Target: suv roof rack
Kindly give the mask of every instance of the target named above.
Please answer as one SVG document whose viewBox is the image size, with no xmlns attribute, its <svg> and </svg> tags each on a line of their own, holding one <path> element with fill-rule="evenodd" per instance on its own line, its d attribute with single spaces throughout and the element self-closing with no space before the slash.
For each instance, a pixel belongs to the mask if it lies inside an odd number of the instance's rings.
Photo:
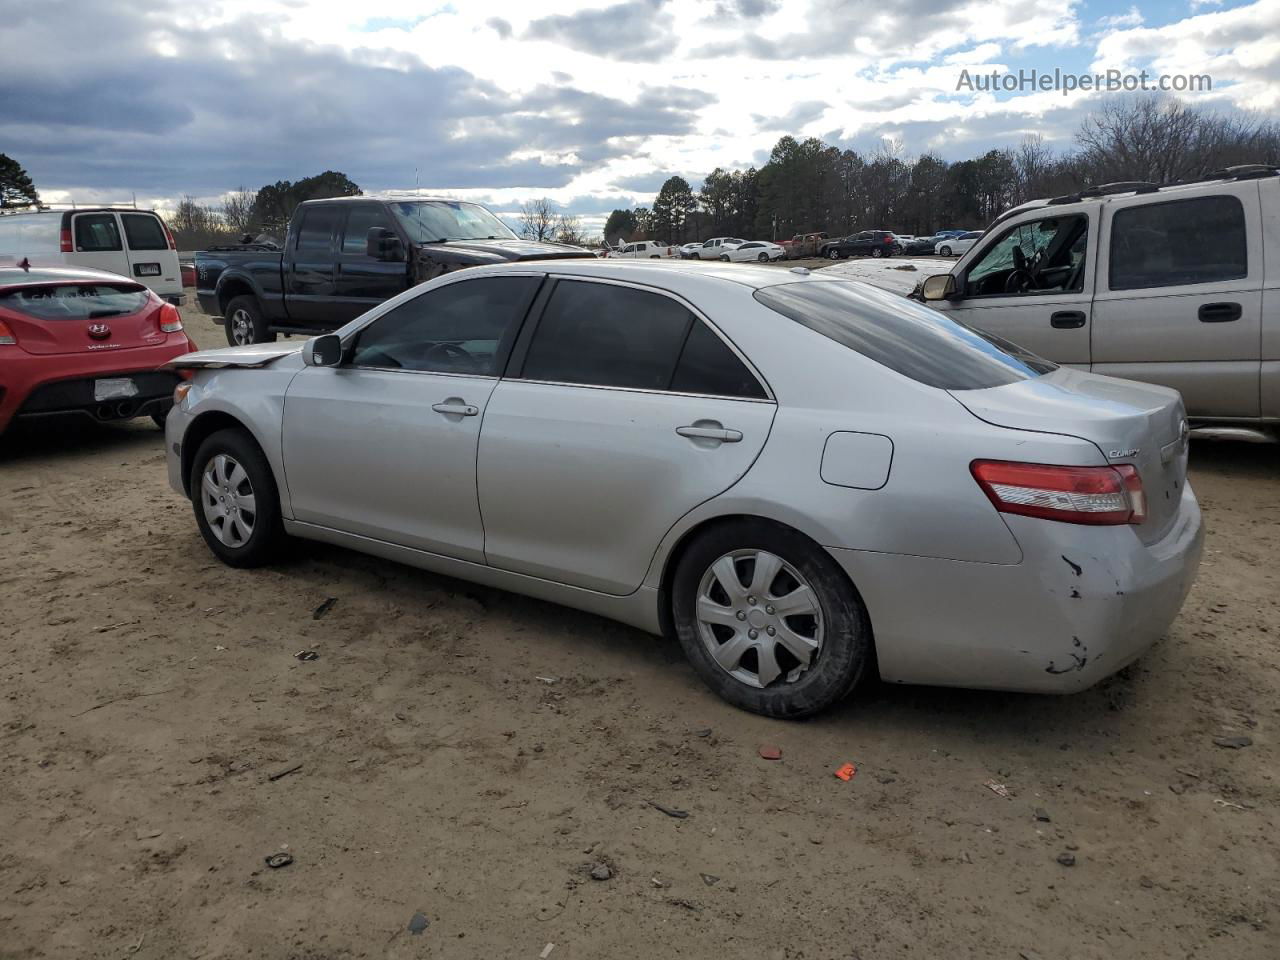
<svg viewBox="0 0 1280 960">
<path fill-rule="evenodd" d="M 1087 188 L 1079 192 L 1081 197 L 1090 197 L 1105 196 L 1123 193 L 1132 193 L 1141 194 L 1157 192 L 1160 188 L 1159 184 L 1149 181 L 1118 181 Z"/>
<path fill-rule="evenodd" d="M 1266 164 L 1240 164 L 1219 169 L 1206 175 L 1201 179 L 1220 179 L 1241 180 L 1256 179 L 1280 175 L 1280 171 L 1274 165 Z"/>
</svg>

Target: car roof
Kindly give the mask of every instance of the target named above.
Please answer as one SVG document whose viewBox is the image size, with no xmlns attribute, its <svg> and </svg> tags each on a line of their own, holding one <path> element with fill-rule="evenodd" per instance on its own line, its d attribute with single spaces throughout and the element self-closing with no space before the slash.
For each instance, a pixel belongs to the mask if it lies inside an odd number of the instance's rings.
<svg viewBox="0 0 1280 960">
<path fill-rule="evenodd" d="M 126 277 L 105 271 L 79 267 L 47 266 L 32 264 L 29 270 L 16 265 L 2 264 L 0 268 L 0 286 L 9 287 L 63 281 L 107 281 L 142 286 L 138 282 Z"/>
<path fill-rule="evenodd" d="M 578 258 L 561 260 L 520 261 L 470 268 L 465 272 L 471 276 L 486 273 L 527 273 L 531 271 L 548 274 L 577 276 L 609 280 L 629 281 L 660 286 L 664 277 L 678 284 L 701 280 L 713 283 L 732 283 L 757 289 L 778 284 L 809 280 L 847 280 L 842 277 L 825 277 L 804 267 L 785 268 L 696 260 L 631 260 Z"/>
</svg>

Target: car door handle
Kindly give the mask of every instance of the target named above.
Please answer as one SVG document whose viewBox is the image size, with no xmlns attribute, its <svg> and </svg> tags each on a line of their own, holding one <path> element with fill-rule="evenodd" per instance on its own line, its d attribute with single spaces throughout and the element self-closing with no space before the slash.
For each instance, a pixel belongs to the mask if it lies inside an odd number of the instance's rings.
<svg viewBox="0 0 1280 960">
<path fill-rule="evenodd" d="M 1059 329 L 1070 329 L 1083 327 L 1086 322 L 1086 316 L 1083 311 L 1059 311 L 1051 314 L 1050 321 L 1052 327 Z"/>
<path fill-rule="evenodd" d="M 479 411 L 478 407 L 466 403 L 460 398 L 450 398 L 446 400 L 432 405 L 431 410 L 441 414 L 469 417 L 478 415 Z"/>
<path fill-rule="evenodd" d="M 1242 315 L 1242 307 L 1238 302 L 1203 303 L 1199 308 L 1198 313 L 1199 320 L 1206 323 L 1231 322 L 1239 319 Z"/>
<path fill-rule="evenodd" d="M 725 443 L 733 443 L 740 442 L 744 436 L 739 430 L 727 429 L 714 421 L 699 421 L 692 425 L 676 427 L 676 434 L 687 438 L 715 440 Z"/>
</svg>

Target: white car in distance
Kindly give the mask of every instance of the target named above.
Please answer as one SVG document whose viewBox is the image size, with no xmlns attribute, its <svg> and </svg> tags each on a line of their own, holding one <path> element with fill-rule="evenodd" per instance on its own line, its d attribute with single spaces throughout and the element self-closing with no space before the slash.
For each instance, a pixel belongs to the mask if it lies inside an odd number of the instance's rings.
<svg viewBox="0 0 1280 960">
<path fill-rule="evenodd" d="M 942 256 L 960 256 L 966 253 L 983 234 L 982 231 L 971 231 L 955 237 L 950 237 L 940 240 L 935 248 L 935 253 Z"/>
<path fill-rule="evenodd" d="M 725 237 L 716 237 L 703 242 L 700 246 L 694 248 L 689 255 L 690 259 L 713 260 L 722 259 L 724 254 L 740 246 L 746 242 L 742 239 Z"/>
<path fill-rule="evenodd" d="M 786 249 L 777 244 L 769 241 L 749 241 L 735 248 L 728 250 L 719 257 L 722 261 L 744 262 L 749 261 L 768 262 L 786 259 Z"/>
<path fill-rule="evenodd" d="M 646 240 L 627 243 L 618 250 L 609 255 L 614 258 L 633 259 L 657 259 L 670 258 L 679 256 L 678 249 L 674 246 L 653 241 Z"/>
</svg>

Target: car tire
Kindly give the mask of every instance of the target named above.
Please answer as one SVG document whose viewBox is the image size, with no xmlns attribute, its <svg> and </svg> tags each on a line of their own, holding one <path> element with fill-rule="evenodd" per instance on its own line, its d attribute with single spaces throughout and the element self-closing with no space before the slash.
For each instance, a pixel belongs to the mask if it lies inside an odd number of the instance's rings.
<svg viewBox="0 0 1280 960">
<path fill-rule="evenodd" d="M 661 259 L 659 255 L 652 255 L 651 254 L 650 259 Z"/>
<path fill-rule="evenodd" d="M 951 256 L 951 248 L 948 246 L 944 246 L 939 249 L 939 254 L 942 256 Z"/>
<path fill-rule="evenodd" d="M 165 405 L 161 411 L 151 413 L 150 416 L 157 427 L 163 432 L 165 429 L 167 417 L 172 407 L 172 403 L 170 402 Z"/>
<path fill-rule="evenodd" d="M 872 250 L 871 254 L 873 258 L 881 258 L 884 256 L 884 252 L 881 248 L 877 247 Z"/>
<path fill-rule="evenodd" d="M 672 582 L 671 600 L 674 629 L 689 661 L 704 682 L 723 699 L 749 712 L 789 720 L 815 714 L 842 700 L 852 691 L 874 658 L 871 626 L 862 599 L 834 560 L 820 546 L 798 532 L 766 520 L 748 519 L 719 525 L 698 536 L 680 556 Z M 788 601 L 799 607 L 807 600 L 814 613 L 776 614 L 768 599 Z M 772 575 L 768 582 L 754 581 L 759 563 L 768 562 Z M 737 589 L 732 595 L 723 583 L 727 576 L 737 577 Z M 808 666 L 790 650 L 813 651 Z M 791 642 L 776 639 L 785 627 Z M 724 608 L 703 616 L 712 606 Z M 760 657 L 769 652 L 771 661 Z"/>
<path fill-rule="evenodd" d="M 256 297 L 249 295 L 243 295 L 231 298 L 224 311 L 224 332 L 229 346 L 240 346 L 249 344 L 275 342 L 276 334 L 268 330 L 266 321 Z"/>
<path fill-rule="evenodd" d="M 697 260 L 701 260 L 700 253 L 694 252 L 689 255 L 689 259 Z"/>
<path fill-rule="evenodd" d="M 835 248 L 829 248 L 825 253 L 825 257 L 833 261 L 839 259 L 839 251 Z"/>
<path fill-rule="evenodd" d="M 769 255 L 765 252 L 763 252 L 758 255 L 757 260 L 762 263 L 769 262 Z"/>
<path fill-rule="evenodd" d="M 210 549 L 223 563 L 233 567 L 255 567 L 270 562 L 276 555 L 284 539 L 278 490 L 269 463 L 254 439 L 244 429 L 230 428 L 214 432 L 201 443 L 192 461 L 190 480 L 191 499 L 198 527 Z M 206 473 L 213 484 L 206 488 Z M 253 506 L 246 510 L 246 497 Z"/>
<path fill-rule="evenodd" d="M 725 262 L 730 262 L 730 257 L 726 254 L 719 256 L 720 261 Z"/>
</svg>

